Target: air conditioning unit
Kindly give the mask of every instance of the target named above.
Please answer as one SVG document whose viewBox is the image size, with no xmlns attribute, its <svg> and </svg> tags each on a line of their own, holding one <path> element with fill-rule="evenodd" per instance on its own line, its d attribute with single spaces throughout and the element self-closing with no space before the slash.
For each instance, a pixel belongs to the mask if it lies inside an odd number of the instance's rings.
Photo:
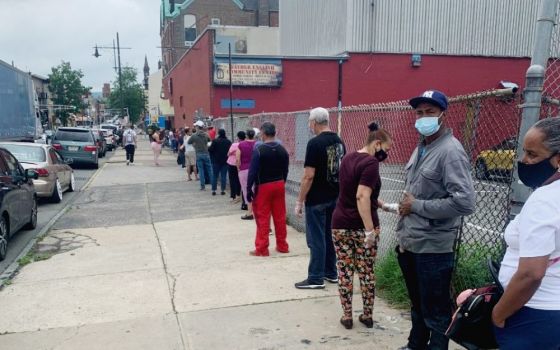
<svg viewBox="0 0 560 350">
<path fill-rule="evenodd" d="M 212 18 L 211 21 L 211 25 L 221 25 L 221 20 L 218 18 Z"/>
<path fill-rule="evenodd" d="M 194 43 L 193 41 L 185 41 L 185 47 L 188 48 L 193 48 L 191 47 L 195 44 Z"/>
</svg>

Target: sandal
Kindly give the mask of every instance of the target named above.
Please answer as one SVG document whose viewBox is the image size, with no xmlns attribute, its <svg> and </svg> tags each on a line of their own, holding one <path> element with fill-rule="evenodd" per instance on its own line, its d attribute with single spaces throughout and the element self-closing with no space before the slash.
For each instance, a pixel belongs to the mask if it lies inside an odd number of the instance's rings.
<svg viewBox="0 0 560 350">
<path fill-rule="evenodd" d="M 367 317 L 362 314 L 362 315 L 359 316 L 359 321 L 363 324 L 368 328 L 373 328 L 373 320 L 371 317 Z"/>
<path fill-rule="evenodd" d="M 340 323 L 347 329 L 352 329 L 353 327 L 353 321 L 350 317 L 350 319 L 345 319 L 343 316 L 340 320 Z"/>
</svg>

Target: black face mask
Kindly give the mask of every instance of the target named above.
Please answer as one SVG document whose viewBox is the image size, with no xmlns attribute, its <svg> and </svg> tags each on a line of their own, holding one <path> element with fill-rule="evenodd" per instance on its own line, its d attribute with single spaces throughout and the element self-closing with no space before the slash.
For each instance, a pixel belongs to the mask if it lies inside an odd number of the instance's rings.
<svg viewBox="0 0 560 350">
<path fill-rule="evenodd" d="M 518 162 L 518 172 L 519 178 L 523 184 L 534 189 L 541 186 L 547 180 L 554 175 L 557 170 L 551 165 L 550 161 L 555 155 L 555 154 L 550 157 L 541 161 L 541 162 L 534 164 L 525 164 L 521 162 Z"/>
<path fill-rule="evenodd" d="M 382 162 L 387 159 L 388 155 L 387 152 L 382 149 L 378 150 L 380 151 L 375 152 L 374 157 L 380 162 Z"/>
</svg>

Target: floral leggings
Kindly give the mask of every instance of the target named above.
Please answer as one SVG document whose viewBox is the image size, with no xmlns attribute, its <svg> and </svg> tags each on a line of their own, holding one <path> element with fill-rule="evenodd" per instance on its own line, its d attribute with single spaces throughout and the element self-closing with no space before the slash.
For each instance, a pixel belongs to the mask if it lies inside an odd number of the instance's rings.
<svg viewBox="0 0 560 350">
<path fill-rule="evenodd" d="M 374 266 L 377 253 L 377 247 L 379 239 L 379 230 L 375 230 L 375 244 L 371 247 L 365 248 L 365 235 L 364 230 L 332 229 L 333 239 L 337 256 L 337 265 L 339 280 L 339 293 L 345 318 L 352 318 L 352 312 L 353 282 L 354 271 L 357 270 L 360 282 L 361 292 L 363 300 L 363 314 L 366 318 L 371 317 L 374 303 L 375 291 L 375 281 Z"/>
</svg>

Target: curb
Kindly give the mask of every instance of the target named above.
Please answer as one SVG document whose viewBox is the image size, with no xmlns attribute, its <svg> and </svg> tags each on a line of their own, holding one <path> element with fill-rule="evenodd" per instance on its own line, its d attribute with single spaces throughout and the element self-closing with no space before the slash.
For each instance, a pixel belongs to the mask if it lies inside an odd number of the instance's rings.
<svg viewBox="0 0 560 350">
<path fill-rule="evenodd" d="M 20 270 L 19 260 L 29 253 L 30 250 L 34 247 L 38 240 L 48 233 L 58 220 L 62 216 L 67 212 L 77 199 L 82 191 L 86 190 L 97 176 L 105 167 L 107 163 L 106 163 L 94 173 L 88 181 L 66 205 L 40 230 L 34 238 L 32 238 L 20 253 L 4 272 L 0 273 L 0 290 L 4 287 L 5 283 L 13 278 Z"/>
</svg>

